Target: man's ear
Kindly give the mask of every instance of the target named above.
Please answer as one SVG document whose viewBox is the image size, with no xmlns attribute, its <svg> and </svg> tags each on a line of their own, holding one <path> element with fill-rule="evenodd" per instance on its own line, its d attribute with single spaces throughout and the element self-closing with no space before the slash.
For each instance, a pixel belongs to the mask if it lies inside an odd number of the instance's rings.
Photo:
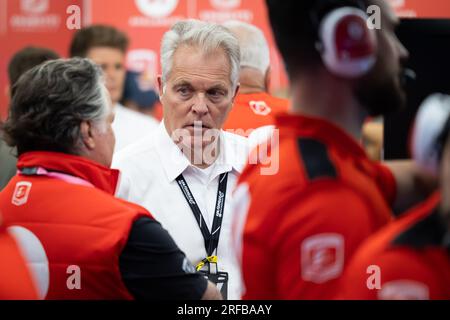
<svg viewBox="0 0 450 320">
<path fill-rule="evenodd" d="M 240 83 L 238 83 L 235 90 L 235 91 L 232 99 L 233 103 L 238 94 L 240 89 Z"/>
<path fill-rule="evenodd" d="M 269 66 L 266 72 L 264 80 L 265 90 L 268 94 L 270 90 L 271 80 L 271 67 Z"/>
<path fill-rule="evenodd" d="M 157 77 L 158 88 L 160 100 L 161 98 L 164 94 L 164 89 L 163 84 L 162 77 L 163 76 L 159 75 Z"/>
<path fill-rule="evenodd" d="M 93 150 L 95 147 L 95 141 L 93 137 L 93 132 L 91 123 L 88 121 L 82 121 L 82 122 L 80 126 L 80 133 L 83 144 L 88 150 Z"/>
</svg>

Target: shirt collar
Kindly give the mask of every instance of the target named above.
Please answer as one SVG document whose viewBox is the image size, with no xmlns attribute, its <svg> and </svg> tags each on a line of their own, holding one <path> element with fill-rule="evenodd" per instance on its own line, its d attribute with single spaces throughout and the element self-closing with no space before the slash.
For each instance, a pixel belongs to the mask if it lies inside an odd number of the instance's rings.
<svg viewBox="0 0 450 320">
<path fill-rule="evenodd" d="M 276 116 L 276 121 L 277 125 L 280 129 L 280 136 L 289 135 L 318 138 L 323 141 L 328 145 L 334 145 L 338 150 L 340 152 L 359 158 L 367 158 L 366 154 L 361 144 L 342 129 L 330 122 L 320 118 L 316 118 L 302 115 L 296 115 L 285 113 L 283 113 Z"/>
<path fill-rule="evenodd" d="M 182 152 L 180 148 L 173 142 L 166 129 L 164 122 L 163 120 L 154 135 L 155 141 L 156 149 L 168 180 L 172 182 L 189 167 L 193 166 L 188 159 Z M 238 142 L 229 138 L 225 132 L 221 131 L 220 136 L 220 141 L 221 145 L 219 155 L 215 162 L 215 167 L 212 176 L 217 176 L 223 173 L 235 170 L 236 172 L 241 173 L 243 169 L 245 157 L 241 160 L 237 155 L 242 147 Z"/>
<path fill-rule="evenodd" d="M 114 196 L 116 189 L 120 171 L 108 168 L 88 159 L 78 156 L 54 152 L 28 152 L 21 155 L 18 160 L 17 167 L 20 170 L 27 168 L 42 167 L 49 171 L 61 172 L 67 174 L 77 177 L 89 182 L 97 188 L 102 190 Z"/>
</svg>

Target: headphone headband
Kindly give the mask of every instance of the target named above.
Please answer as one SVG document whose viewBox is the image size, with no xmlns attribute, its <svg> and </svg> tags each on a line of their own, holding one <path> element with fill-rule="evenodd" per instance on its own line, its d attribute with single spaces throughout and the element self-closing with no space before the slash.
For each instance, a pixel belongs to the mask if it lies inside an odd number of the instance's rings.
<svg viewBox="0 0 450 320">
<path fill-rule="evenodd" d="M 361 10 L 365 12 L 366 10 L 364 3 L 360 0 L 318 0 L 310 12 L 310 17 L 314 27 L 315 27 L 317 37 L 319 34 L 319 29 L 322 18 L 328 13 L 333 10 L 342 7 L 354 7 Z"/>
<path fill-rule="evenodd" d="M 315 3 L 314 9 L 310 11 L 312 23 L 316 25 L 316 50 L 320 53 L 324 66 L 333 74 L 342 78 L 353 79 L 361 77 L 371 70 L 376 61 L 376 54 L 377 40 L 375 31 L 370 29 L 367 25 L 367 14 L 362 0 L 320 0 Z"/>
</svg>

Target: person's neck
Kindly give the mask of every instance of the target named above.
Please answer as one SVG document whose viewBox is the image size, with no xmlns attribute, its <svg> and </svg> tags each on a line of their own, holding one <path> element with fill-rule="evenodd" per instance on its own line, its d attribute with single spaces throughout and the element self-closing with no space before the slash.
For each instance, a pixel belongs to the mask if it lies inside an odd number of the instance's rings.
<svg viewBox="0 0 450 320">
<path fill-rule="evenodd" d="M 220 149 L 220 134 L 218 134 L 214 140 L 209 145 L 197 147 L 197 148 L 185 145 L 180 138 L 175 138 L 173 134 L 168 128 L 165 121 L 163 120 L 164 124 L 164 128 L 172 141 L 173 141 L 189 161 L 192 165 L 201 169 L 207 168 L 214 164 L 217 159 L 219 155 Z"/>
<path fill-rule="evenodd" d="M 120 105 L 119 101 L 115 101 L 117 102 L 112 102 L 112 107 L 114 111 L 119 105 L 120 107 Z"/>
<path fill-rule="evenodd" d="M 347 81 L 336 78 L 323 70 L 313 73 L 309 73 L 308 75 L 293 82 L 292 87 L 292 104 L 290 108 L 290 113 L 314 117 L 321 118 L 330 122 L 342 129 L 358 141 L 361 141 L 362 131 L 362 126 L 367 114 L 355 98 L 351 87 Z"/>
<path fill-rule="evenodd" d="M 265 92 L 267 91 L 264 75 L 262 75 L 260 71 L 252 68 L 243 68 L 240 72 L 240 76 L 239 81 L 240 85 L 239 92 L 241 94 L 247 94 Z"/>
</svg>

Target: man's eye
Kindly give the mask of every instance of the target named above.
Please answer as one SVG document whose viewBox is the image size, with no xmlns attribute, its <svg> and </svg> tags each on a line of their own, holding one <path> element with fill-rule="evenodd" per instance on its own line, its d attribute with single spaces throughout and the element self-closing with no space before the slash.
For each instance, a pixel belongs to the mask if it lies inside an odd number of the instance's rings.
<svg viewBox="0 0 450 320">
<path fill-rule="evenodd" d="M 223 91 L 219 90 L 210 90 L 209 92 L 208 90 L 208 94 L 211 98 L 215 99 L 218 99 L 224 96 L 224 95 Z"/>
<path fill-rule="evenodd" d="M 179 88 L 177 91 L 180 95 L 186 97 L 184 96 L 189 96 L 189 95 L 191 91 L 192 90 L 190 90 L 187 88 Z"/>
</svg>

